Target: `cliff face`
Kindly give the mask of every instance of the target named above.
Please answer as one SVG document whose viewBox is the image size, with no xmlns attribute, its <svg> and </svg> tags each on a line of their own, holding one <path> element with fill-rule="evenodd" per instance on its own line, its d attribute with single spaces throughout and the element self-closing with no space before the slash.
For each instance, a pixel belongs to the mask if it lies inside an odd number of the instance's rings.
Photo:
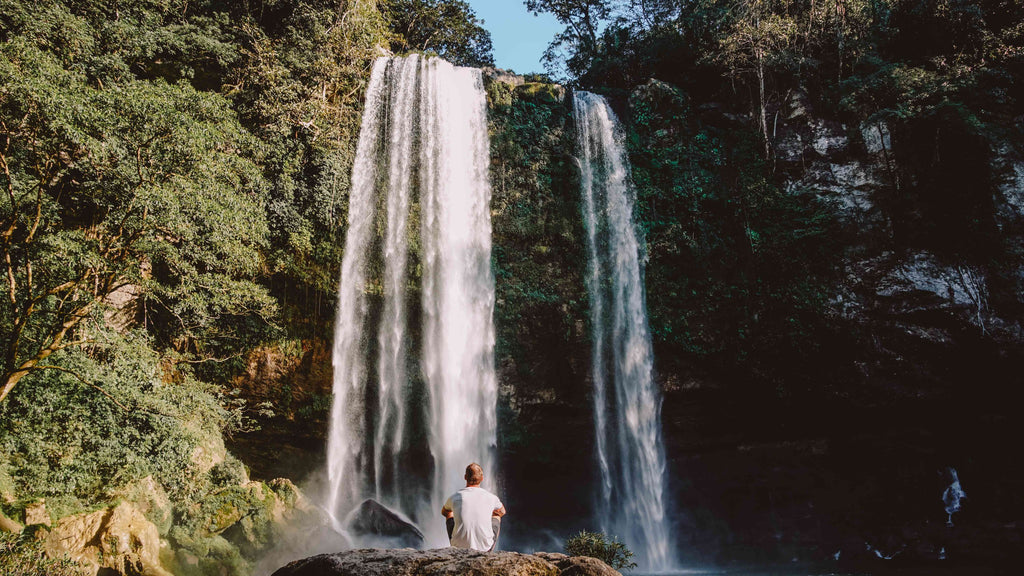
<svg viewBox="0 0 1024 576">
<path fill-rule="evenodd" d="M 664 392 L 663 418 L 676 537 L 683 563 L 855 559 L 900 558 L 969 560 L 1008 557 L 1023 536 L 1024 501 L 1017 490 L 1024 480 L 1009 443 L 1022 432 L 1014 411 L 1019 404 L 1024 338 L 1021 333 L 1024 160 L 1011 138 L 995 145 L 948 126 L 909 126 L 876 122 L 859 125 L 820 113 L 808 95 L 796 91 L 773 112 L 774 156 L 765 162 L 748 119 L 715 104 L 697 104 L 676 87 L 652 80 L 617 105 L 628 131 L 643 228 L 647 235 L 647 295 L 656 350 L 657 377 Z M 585 266 L 570 108 L 560 87 L 493 73 L 487 80 L 491 124 L 494 249 L 497 295 L 500 491 L 511 512 L 503 533 L 507 548 L 549 548 L 575 530 L 596 527 L 591 516 L 595 478 Z M 289 459 L 311 470 L 321 462 L 326 421 L 308 417 L 330 385 L 327 344 L 313 342 L 294 354 L 254 356 L 244 388 L 260 399 L 286 395 L 296 407 L 245 440 L 251 448 L 297 435 L 304 439 Z M 950 516 L 954 472 L 966 496 Z M 267 475 L 281 467 L 281 455 L 266 454 Z"/>
<path fill-rule="evenodd" d="M 767 163 L 748 153 L 756 139 L 748 120 L 714 104 L 697 105 L 675 87 L 652 80 L 619 106 L 628 128 L 647 244 L 647 290 L 659 380 L 665 393 L 663 416 L 680 556 L 693 562 L 752 562 L 886 557 L 977 560 L 1008 557 L 1020 535 L 1022 470 L 1006 459 L 1008 439 L 1021 436 L 1015 416 L 1024 346 L 1020 325 L 1021 163 L 1013 143 L 990 144 L 950 125 L 852 124 L 817 112 L 811 99 L 797 91 L 774 113 L 774 157 Z M 563 531 L 590 525 L 594 475 L 588 336 L 575 173 L 564 104 L 532 102 L 516 88 L 509 103 L 493 108 L 495 215 L 503 388 L 501 442 L 504 488 L 523 524 Z M 968 495 L 958 512 L 947 513 L 955 477 Z M 510 541 L 528 546 L 536 534 L 510 529 Z M 551 128 L 523 138 L 539 121 Z M 552 496 L 549 485 L 574 487 Z M 562 158 L 555 173 L 550 158 Z"/>
<path fill-rule="evenodd" d="M 787 197 L 815 203 L 830 219 L 819 241 L 830 246 L 828 270 L 795 247 L 791 257 L 817 279 L 822 295 L 810 318 L 793 315 L 808 331 L 788 333 L 788 344 L 776 349 L 777 331 L 763 315 L 758 343 L 779 352 L 776 361 L 747 361 L 748 370 L 723 370 L 710 354 L 689 353 L 661 338 L 659 362 L 666 395 L 664 415 L 673 489 L 677 496 L 683 554 L 696 559 L 769 560 L 871 557 L 1006 559 L 1021 536 L 1023 501 L 1016 490 L 1024 480 L 1019 464 L 1005 460 L 1010 439 L 1021 435 L 1013 406 L 1019 405 L 1021 377 L 1017 368 L 1024 357 L 1020 320 L 1021 187 L 1019 155 L 1011 142 L 991 144 L 958 131 L 955 121 L 943 126 L 890 126 L 882 122 L 852 125 L 818 114 L 807 95 L 797 92 L 775 113 L 774 179 Z M 645 120 L 636 116 L 676 90 L 654 80 L 632 94 L 634 128 L 644 143 Z M 662 286 L 652 283 L 661 248 L 652 244 L 647 286 L 656 335 Z M 736 119 L 712 105 L 694 111 L 698 125 L 736 125 Z M 947 500 L 957 474 L 967 495 L 960 513 Z M 673 110 L 655 106 L 658 121 L 670 126 Z M 804 281 L 806 276 L 789 271 L 791 286 Z M 706 270 L 690 269 L 685 274 L 702 275 Z"/>
</svg>

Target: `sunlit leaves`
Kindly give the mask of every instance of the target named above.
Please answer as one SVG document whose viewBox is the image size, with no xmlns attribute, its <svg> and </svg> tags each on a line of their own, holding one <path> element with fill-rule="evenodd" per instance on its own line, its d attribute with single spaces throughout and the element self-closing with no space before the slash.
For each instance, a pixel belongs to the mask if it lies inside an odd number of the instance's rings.
<svg viewBox="0 0 1024 576">
<path fill-rule="evenodd" d="M 395 52 L 418 51 L 435 53 L 457 65 L 478 67 L 494 65 L 490 33 L 483 26 L 483 22 L 478 20 L 471 6 L 462 0 L 385 0 L 385 5 L 392 29 L 396 36 L 392 43 Z"/>
</svg>

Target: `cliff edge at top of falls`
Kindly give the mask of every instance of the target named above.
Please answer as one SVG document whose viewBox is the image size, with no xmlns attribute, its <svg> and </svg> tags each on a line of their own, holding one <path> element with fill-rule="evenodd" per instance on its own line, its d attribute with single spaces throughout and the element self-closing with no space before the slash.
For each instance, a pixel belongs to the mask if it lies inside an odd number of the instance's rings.
<svg viewBox="0 0 1024 576">
<path fill-rule="evenodd" d="M 272 576 L 453 576 L 460 575 L 495 576 L 622 576 L 619 572 L 597 559 L 586 557 L 570 557 L 562 554 L 548 553 L 525 554 L 514 552 L 483 552 L 454 548 L 444 548 L 424 551 L 409 549 L 386 550 L 378 549 L 366 549 L 319 555 L 289 563 L 275 572 Z"/>
</svg>

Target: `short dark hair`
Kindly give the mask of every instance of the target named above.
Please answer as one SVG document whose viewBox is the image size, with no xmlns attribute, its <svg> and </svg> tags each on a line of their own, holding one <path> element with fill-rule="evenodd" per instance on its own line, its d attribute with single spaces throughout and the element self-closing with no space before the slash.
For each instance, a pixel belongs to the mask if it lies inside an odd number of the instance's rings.
<svg viewBox="0 0 1024 576">
<path fill-rule="evenodd" d="M 474 462 L 468 465 L 465 472 L 465 479 L 467 483 L 473 485 L 480 484 L 483 479 L 483 469 L 479 464 Z"/>
</svg>

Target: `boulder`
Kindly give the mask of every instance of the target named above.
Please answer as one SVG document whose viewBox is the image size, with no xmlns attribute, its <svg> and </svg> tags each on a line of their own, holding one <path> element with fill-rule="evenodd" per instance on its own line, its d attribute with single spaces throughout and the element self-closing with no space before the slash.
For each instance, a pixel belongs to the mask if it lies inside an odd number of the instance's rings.
<svg viewBox="0 0 1024 576">
<path fill-rule="evenodd" d="M 138 574 L 144 576 L 172 576 L 160 564 L 159 556 L 161 544 L 157 527 L 130 503 L 123 502 L 112 509 L 104 509 L 90 513 L 77 515 L 61 519 L 46 537 L 45 548 L 47 555 L 53 558 L 68 557 L 84 566 L 90 575 L 112 570 L 120 574 Z"/>
<path fill-rule="evenodd" d="M 165 536 L 168 532 L 173 521 L 173 506 L 168 495 L 161 485 L 152 476 L 148 476 L 143 479 L 134 483 L 127 487 L 114 493 L 114 497 L 129 501 L 156 526 L 161 536 Z"/>
<path fill-rule="evenodd" d="M 25 516 L 25 526 L 36 525 L 40 525 L 51 526 L 51 520 L 45 504 L 45 500 L 40 499 L 27 505 L 24 512 Z"/>
<path fill-rule="evenodd" d="M 347 526 L 350 533 L 358 538 L 367 536 L 383 538 L 394 541 L 394 545 L 400 547 L 418 547 L 422 546 L 424 539 L 422 532 L 414 525 L 383 505 L 372 499 L 366 499 L 349 515 Z"/>
<path fill-rule="evenodd" d="M 560 555 L 532 555 L 513 552 L 483 552 L 454 548 L 420 551 L 405 549 L 391 550 L 367 549 L 320 555 L 293 562 L 274 572 L 273 576 L 462 576 L 622 576 L 601 561 L 591 558 L 571 558 Z M 558 565 L 550 560 L 557 559 Z"/>
<path fill-rule="evenodd" d="M 534 555 L 554 564 L 560 569 L 560 576 L 621 576 L 620 573 L 601 560 L 595 558 L 583 556 L 570 556 L 558 553 L 539 552 Z"/>
<path fill-rule="evenodd" d="M 241 485 L 228 486 L 206 495 L 202 500 L 182 509 L 168 535 L 175 546 L 176 562 L 187 573 L 207 573 L 229 575 L 246 575 L 254 573 L 252 561 L 268 554 L 268 549 L 285 533 L 299 530 L 319 519 L 320 512 L 308 503 L 297 487 L 285 478 L 267 482 L 251 481 Z"/>
<path fill-rule="evenodd" d="M 0 510 L 0 532 L 4 532 L 18 534 L 24 530 L 23 526 L 17 522 L 8 518 Z"/>
</svg>

